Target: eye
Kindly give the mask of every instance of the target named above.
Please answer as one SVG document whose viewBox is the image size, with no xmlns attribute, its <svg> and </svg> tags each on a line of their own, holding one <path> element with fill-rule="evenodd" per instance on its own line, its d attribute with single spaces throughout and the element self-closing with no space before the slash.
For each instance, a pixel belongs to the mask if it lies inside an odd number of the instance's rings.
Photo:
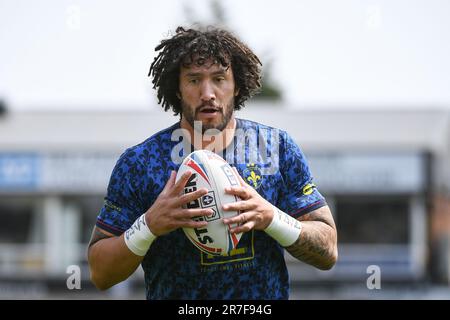
<svg viewBox="0 0 450 320">
<path fill-rule="evenodd" d="M 187 80 L 189 84 L 193 84 L 197 85 L 200 81 L 201 80 L 197 77 L 188 77 Z"/>
<path fill-rule="evenodd" d="M 217 77 L 216 80 L 216 82 L 220 82 L 219 83 L 226 80 L 225 79 L 224 77 Z"/>
</svg>

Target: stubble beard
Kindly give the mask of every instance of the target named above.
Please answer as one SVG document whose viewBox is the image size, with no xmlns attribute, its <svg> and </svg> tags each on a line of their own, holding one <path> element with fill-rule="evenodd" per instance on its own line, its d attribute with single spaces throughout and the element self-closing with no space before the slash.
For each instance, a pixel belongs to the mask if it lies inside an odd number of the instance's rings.
<svg viewBox="0 0 450 320">
<path fill-rule="evenodd" d="M 221 132 L 225 129 L 230 121 L 233 114 L 234 108 L 234 99 L 232 99 L 226 107 L 224 112 L 224 108 L 220 108 L 221 120 L 218 124 L 208 123 L 202 123 L 201 128 L 201 134 L 204 135 L 206 131 L 212 129 L 217 130 Z M 183 101 L 181 101 L 182 111 L 182 115 L 194 130 L 197 130 L 198 126 L 195 125 L 195 122 L 201 122 L 201 120 L 197 120 L 197 116 L 201 107 L 197 107 L 194 111 Z"/>
</svg>

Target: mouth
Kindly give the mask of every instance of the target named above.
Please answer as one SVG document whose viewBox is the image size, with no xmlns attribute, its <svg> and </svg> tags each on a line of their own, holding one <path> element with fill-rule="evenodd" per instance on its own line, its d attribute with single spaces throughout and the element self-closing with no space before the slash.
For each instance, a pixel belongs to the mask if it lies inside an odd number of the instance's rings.
<svg viewBox="0 0 450 320">
<path fill-rule="evenodd" d="M 220 108 L 211 106 L 207 106 L 200 108 L 199 113 L 214 114 L 212 113 L 220 112 Z"/>
<path fill-rule="evenodd" d="M 216 119 L 221 113 L 221 108 L 213 106 L 203 106 L 205 107 L 201 107 L 198 112 L 198 115 L 200 119 L 211 120 Z"/>
</svg>

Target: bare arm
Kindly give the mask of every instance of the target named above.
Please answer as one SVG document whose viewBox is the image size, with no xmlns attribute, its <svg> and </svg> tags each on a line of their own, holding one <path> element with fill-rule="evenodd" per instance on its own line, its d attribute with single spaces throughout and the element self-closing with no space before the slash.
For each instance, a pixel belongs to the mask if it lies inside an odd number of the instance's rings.
<svg viewBox="0 0 450 320">
<path fill-rule="evenodd" d="M 137 268 L 143 259 L 143 257 L 136 255 L 130 251 L 126 245 L 122 235 L 120 236 L 115 236 L 97 227 L 94 227 L 88 250 L 88 258 L 91 276 L 91 280 L 99 290 L 103 290 L 107 289 L 120 282 L 128 278 Z"/>
<path fill-rule="evenodd" d="M 332 215 L 328 206 L 324 206 L 298 218 L 298 220 L 302 222 L 302 231 L 297 241 L 285 249 L 292 255 L 292 256 L 304 262 L 323 270 L 331 269 L 337 261 L 338 254 L 337 245 L 337 236 L 335 224 Z"/>
<path fill-rule="evenodd" d="M 184 209 L 183 206 L 207 193 L 207 189 L 200 189 L 188 194 L 180 195 L 191 174 L 188 172 L 183 175 L 177 183 L 175 183 L 176 173 L 172 172 L 167 184 L 154 203 L 147 211 L 145 215 L 146 224 L 153 235 L 158 236 L 165 234 L 181 227 L 202 228 L 208 223 L 205 221 L 195 221 L 190 218 L 211 215 L 212 213 L 211 209 Z M 93 232 L 88 251 L 88 259 L 91 276 L 91 280 L 98 289 L 105 290 L 129 277 L 137 268 L 142 261 L 144 257 L 134 254 L 127 246 L 124 239 L 124 233 L 120 236 L 115 236 L 95 226 Z"/>
<path fill-rule="evenodd" d="M 289 253 L 297 259 L 323 270 L 331 269 L 337 261 L 338 254 L 337 247 L 337 234 L 335 224 L 330 210 L 328 206 L 324 206 L 298 218 L 302 223 L 302 230 L 298 239 L 291 245 L 286 248 Z M 224 223 L 229 225 L 234 224 L 240 224 L 239 226 L 231 229 L 233 233 L 247 232 L 253 229 L 260 230 L 265 230 L 273 219 L 274 215 L 272 205 L 264 199 L 240 177 L 236 170 L 242 186 L 226 189 L 225 192 L 240 197 L 241 201 L 223 206 L 224 210 L 241 212 L 238 216 L 228 219 L 224 219 Z"/>
</svg>

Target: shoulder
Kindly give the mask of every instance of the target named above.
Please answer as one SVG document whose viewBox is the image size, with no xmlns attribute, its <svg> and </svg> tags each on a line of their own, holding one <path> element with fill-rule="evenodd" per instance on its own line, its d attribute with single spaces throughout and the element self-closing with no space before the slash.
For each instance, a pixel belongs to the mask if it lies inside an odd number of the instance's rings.
<svg viewBox="0 0 450 320">
<path fill-rule="evenodd" d="M 237 130 L 242 130 L 242 134 L 249 135 L 249 131 L 255 132 L 256 134 L 270 142 L 272 146 L 278 146 L 278 154 L 283 158 L 287 157 L 292 154 L 296 154 L 303 158 L 303 153 L 300 147 L 292 136 L 286 131 L 282 129 L 264 124 L 254 121 L 240 118 L 236 118 L 237 122 Z"/>
<path fill-rule="evenodd" d="M 277 136 L 280 140 L 284 143 L 289 136 L 289 134 L 284 130 L 277 127 L 270 126 L 262 123 L 246 119 L 238 118 L 236 118 L 237 124 L 237 130 L 241 130 L 245 131 L 250 130 L 254 130 L 257 132 L 265 131 L 267 135 L 268 134 L 269 134 L 273 137 Z"/>
<path fill-rule="evenodd" d="M 150 165 L 158 159 L 162 160 L 162 155 L 166 149 L 171 147 L 171 139 L 173 131 L 179 128 L 179 122 L 154 134 L 142 142 L 138 144 L 128 148 L 123 152 L 119 159 L 118 163 L 141 164 L 145 166 Z"/>
<path fill-rule="evenodd" d="M 144 141 L 134 146 L 127 148 L 119 157 L 112 172 L 108 189 L 110 193 L 114 192 L 123 196 L 127 196 L 131 197 L 137 194 L 141 195 L 142 207 L 148 207 L 146 202 L 142 199 L 152 199 L 158 191 L 162 189 L 167 179 L 167 177 L 174 168 L 170 158 L 172 145 L 171 136 L 172 132 L 176 129 L 176 124 L 156 133 Z"/>
<path fill-rule="evenodd" d="M 271 126 L 254 121 L 246 119 L 236 118 L 238 122 L 238 129 L 248 130 L 249 129 L 258 130 L 256 131 L 263 130 L 270 131 L 272 135 L 273 134 L 275 133 L 277 134 L 279 138 L 281 143 L 285 145 L 296 144 L 294 140 L 288 132 L 283 129 L 276 127 Z"/>
<path fill-rule="evenodd" d="M 283 132 L 285 132 L 279 128 L 270 126 L 262 123 L 251 120 L 240 118 L 236 118 L 237 123 L 237 127 L 241 129 L 260 129 L 273 130 Z"/>
</svg>

